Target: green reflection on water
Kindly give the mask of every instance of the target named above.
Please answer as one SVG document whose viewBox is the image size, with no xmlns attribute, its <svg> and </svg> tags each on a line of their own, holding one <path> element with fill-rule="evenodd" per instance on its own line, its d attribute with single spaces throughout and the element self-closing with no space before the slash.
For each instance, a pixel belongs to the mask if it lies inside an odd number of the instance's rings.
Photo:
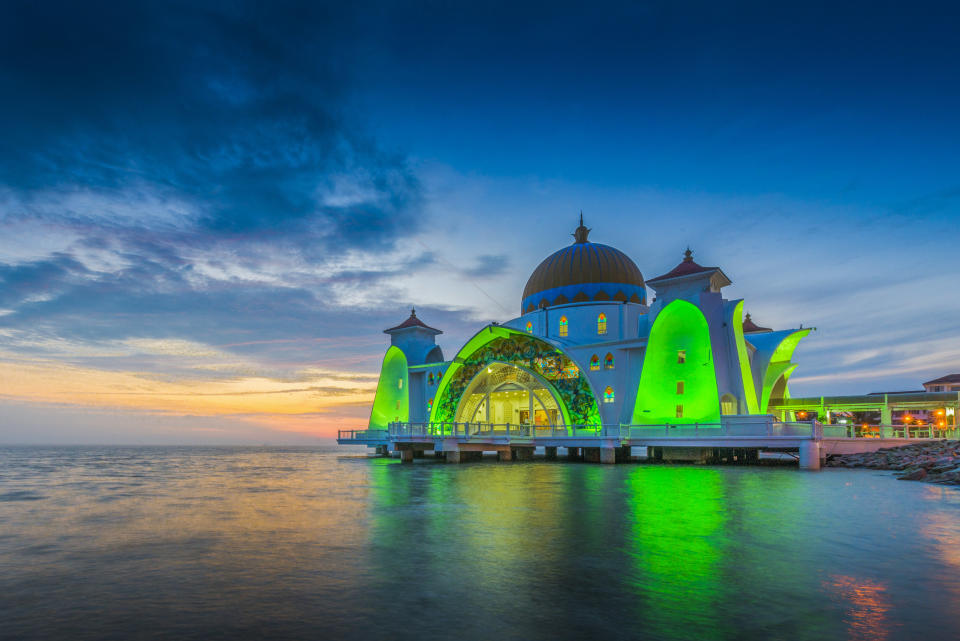
<svg viewBox="0 0 960 641">
<path fill-rule="evenodd" d="M 635 572 L 631 581 L 647 619 L 643 625 L 656 638 L 691 638 L 691 632 L 699 639 L 721 639 L 727 636 L 717 607 L 725 587 L 721 579 L 721 561 L 724 546 L 723 529 L 726 521 L 723 480 L 716 470 L 690 467 L 640 467 L 630 470 L 625 481 L 627 510 L 630 522 L 628 549 L 633 560 Z"/>
</svg>

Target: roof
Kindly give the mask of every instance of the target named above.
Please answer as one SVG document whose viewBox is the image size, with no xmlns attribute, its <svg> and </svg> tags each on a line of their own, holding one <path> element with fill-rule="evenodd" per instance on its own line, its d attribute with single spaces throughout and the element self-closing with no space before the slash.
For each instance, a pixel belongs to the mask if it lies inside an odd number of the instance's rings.
<svg viewBox="0 0 960 641">
<path fill-rule="evenodd" d="M 606 245 L 590 242 L 588 236 L 590 230 L 583 225 L 581 216 L 581 223 L 574 233 L 575 243 L 555 252 L 542 261 L 529 277 L 522 295 L 522 312 L 538 307 L 592 300 L 602 301 L 619 300 L 630 300 L 641 304 L 645 299 L 644 279 L 640 270 L 631 258 L 619 250 Z"/>
<path fill-rule="evenodd" d="M 747 313 L 743 321 L 743 333 L 766 332 L 770 332 L 773 330 L 770 328 L 757 326 L 751 319 L 751 315 Z"/>
<path fill-rule="evenodd" d="M 386 333 L 389 333 L 410 328 L 414 328 L 418 327 L 428 330 L 437 334 L 441 334 L 442 331 L 428 326 L 421 321 L 416 315 L 415 308 L 412 307 L 410 316 L 402 323 L 398 326 L 382 330 Z"/>
<path fill-rule="evenodd" d="M 937 384 L 944 383 L 960 383 L 960 374 L 951 374 L 939 378 L 934 380 L 923 383 L 923 385 Z"/>
<path fill-rule="evenodd" d="M 717 267 L 704 267 L 692 260 L 692 252 L 688 247 L 685 253 L 683 261 L 672 270 L 667 273 L 647 281 L 648 284 L 669 279 L 681 277 L 699 273 L 705 273 L 717 271 L 722 271 Z"/>
</svg>

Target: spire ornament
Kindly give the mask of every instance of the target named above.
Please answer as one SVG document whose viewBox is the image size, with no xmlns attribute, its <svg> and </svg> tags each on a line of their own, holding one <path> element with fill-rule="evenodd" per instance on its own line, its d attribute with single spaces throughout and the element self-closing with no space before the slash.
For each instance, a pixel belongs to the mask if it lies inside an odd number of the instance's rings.
<svg viewBox="0 0 960 641">
<path fill-rule="evenodd" d="M 580 223 L 573 234 L 575 240 L 575 244 L 580 244 L 589 242 L 588 239 L 588 235 L 591 229 L 585 227 L 583 223 L 583 214 L 581 209 L 580 216 Z"/>
</svg>

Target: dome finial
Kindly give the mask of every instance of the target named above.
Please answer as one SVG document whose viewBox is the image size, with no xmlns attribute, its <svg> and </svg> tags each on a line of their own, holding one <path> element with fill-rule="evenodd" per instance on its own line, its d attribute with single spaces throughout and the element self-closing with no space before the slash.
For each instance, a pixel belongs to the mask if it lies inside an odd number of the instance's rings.
<svg viewBox="0 0 960 641">
<path fill-rule="evenodd" d="M 684 254 L 684 257 L 683 262 L 692 262 L 692 252 L 689 246 L 688 246 Z"/>
<path fill-rule="evenodd" d="M 575 239 L 575 244 L 585 243 L 589 242 L 588 239 L 588 235 L 591 230 L 585 227 L 583 223 L 583 214 L 581 209 L 580 216 L 580 225 L 576 229 L 573 235 Z"/>
<path fill-rule="evenodd" d="M 416 307 L 412 307 L 411 310 L 411 317 L 416 317 L 415 308 Z"/>
</svg>

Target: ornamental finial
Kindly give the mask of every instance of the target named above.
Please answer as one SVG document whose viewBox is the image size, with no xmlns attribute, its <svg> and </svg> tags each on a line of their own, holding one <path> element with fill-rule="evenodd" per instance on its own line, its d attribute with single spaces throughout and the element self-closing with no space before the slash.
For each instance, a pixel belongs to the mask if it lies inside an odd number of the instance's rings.
<svg viewBox="0 0 960 641">
<path fill-rule="evenodd" d="M 411 310 L 411 317 L 416 317 L 415 308 L 416 307 L 412 307 Z"/>
<path fill-rule="evenodd" d="M 683 262 L 692 262 L 692 252 L 689 246 L 688 246 L 685 252 Z"/>
<path fill-rule="evenodd" d="M 589 242 L 588 239 L 588 235 L 591 230 L 585 227 L 583 223 L 583 214 L 581 209 L 580 216 L 580 225 L 576 229 L 573 235 L 575 239 L 575 244 L 585 243 Z"/>
</svg>

